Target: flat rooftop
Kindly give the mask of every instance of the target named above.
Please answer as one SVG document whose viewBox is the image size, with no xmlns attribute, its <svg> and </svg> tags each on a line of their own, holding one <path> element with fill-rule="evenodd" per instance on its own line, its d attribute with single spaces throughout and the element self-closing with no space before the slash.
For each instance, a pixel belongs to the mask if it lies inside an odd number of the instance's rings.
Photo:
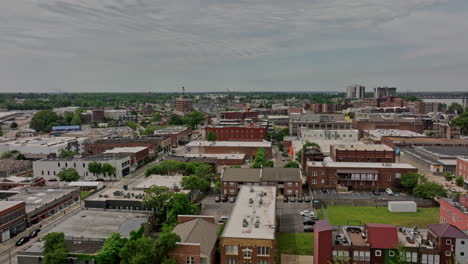
<svg viewBox="0 0 468 264">
<path fill-rule="evenodd" d="M 417 143 L 426 144 L 441 143 L 448 144 L 452 144 L 456 145 L 457 144 L 461 144 L 465 145 L 468 144 L 468 140 L 460 139 L 451 139 L 443 138 L 423 137 L 401 137 L 391 136 L 385 138 L 389 140 L 397 142 L 398 143 L 403 143 L 405 142 L 417 144 Z"/>
<path fill-rule="evenodd" d="M 381 137 L 395 136 L 402 137 L 425 137 L 425 135 L 408 130 L 392 129 L 378 129 L 374 130 L 366 130 L 365 132 L 369 134 L 371 138 L 377 139 L 381 139 Z"/>
<path fill-rule="evenodd" d="M 433 154 L 441 157 L 445 156 L 446 157 L 452 157 L 456 156 L 463 157 L 468 157 L 468 148 L 465 146 L 423 146 L 419 147 L 415 147 L 421 149 L 422 149 Z"/>
<path fill-rule="evenodd" d="M 117 147 L 119 148 L 115 148 L 108 150 L 107 150 L 103 153 L 136 153 L 142 151 L 149 148 L 145 147 Z"/>
<path fill-rule="evenodd" d="M 21 201 L 0 201 L 0 212 L 1 212 L 7 209 L 17 205 L 23 202 Z"/>
<path fill-rule="evenodd" d="M 385 145 L 377 144 L 336 144 L 338 145 L 333 145 L 331 146 L 337 150 L 350 150 L 355 151 L 353 150 L 360 151 L 392 151 L 393 153 L 393 149 Z"/>
<path fill-rule="evenodd" d="M 207 158 L 226 159 L 231 159 L 238 160 L 238 159 L 242 160 L 244 159 L 246 155 L 244 154 L 183 154 L 184 157 L 196 157 Z"/>
<path fill-rule="evenodd" d="M 110 237 L 113 233 L 117 232 L 125 237 L 129 237 L 130 231 L 139 229 L 143 223 L 147 221 L 149 215 L 148 213 L 134 212 L 126 212 L 118 211 L 118 212 L 99 210 L 91 210 L 83 210 L 59 223 L 49 232 L 63 232 L 68 237 L 76 237 L 95 238 L 102 239 Z"/>
<path fill-rule="evenodd" d="M 178 176 L 158 175 L 152 175 L 148 177 L 144 181 L 136 185 L 133 189 L 138 190 L 142 190 L 147 189 L 154 185 L 160 186 L 164 186 L 170 188 L 181 189 L 181 183 L 183 176 Z"/>
<path fill-rule="evenodd" d="M 307 163 L 308 168 L 309 167 L 319 167 L 342 168 L 353 168 L 372 169 L 389 168 L 412 169 L 416 169 L 415 167 L 409 164 L 405 163 L 394 163 L 360 162 L 317 162 L 311 161 Z"/>
<path fill-rule="evenodd" d="M 264 186 L 242 186 L 238 194 L 237 199 L 233 208 L 229 219 L 225 226 L 222 234 L 222 238 L 234 238 L 257 239 L 266 239 L 271 240 L 275 239 L 276 215 L 276 187 Z"/>
<path fill-rule="evenodd" d="M 50 204 L 61 198 L 65 196 L 70 195 L 74 192 L 78 192 L 76 188 L 62 188 L 40 187 L 30 187 L 26 189 L 15 190 L 16 194 L 8 198 L 9 201 L 24 201 L 26 204 L 26 213 L 32 212 L 38 208 L 45 205 Z M 12 189 L 8 191 L 13 191 Z"/>
<path fill-rule="evenodd" d="M 190 147 L 254 147 L 256 148 L 261 147 L 268 148 L 272 146 L 272 143 L 268 141 L 251 142 L 235 141 L 192 141 L 185 146 Z"/>
</svg>

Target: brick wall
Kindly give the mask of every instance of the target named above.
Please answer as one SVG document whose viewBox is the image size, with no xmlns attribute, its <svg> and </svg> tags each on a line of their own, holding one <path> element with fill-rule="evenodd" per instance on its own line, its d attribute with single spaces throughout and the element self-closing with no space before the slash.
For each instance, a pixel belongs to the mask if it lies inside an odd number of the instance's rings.
<svg viewBox="0 0 468 264">
<path fill-rule="evenodd" d="M 206 147 L 202 147 L 202 149 L 201 153 L 212 154 L 246 154 L 246 158 L 250 159 L 255 155 L 258 148 L 256 147 L 230 147 L 208 146 L 204 146 Z M 267 148 L 264 148 L 266 153 L 267 159 L 271 159 L 272 155 L 272 151 L 271 147 Z"/>
<path fill-rule="evenodd" d="M 168 255 L 175 258 L 178 264 L 186 264 L 187 262 L 187 258 L 190 257 L 194 257 L 195 261 L 196 264 L 200 264 L 200 245 L 194 244 L 177 243 L 177 248 L 169 252 Z"/>
<path fill-rule="evenodd" d="M 194 215 L 178 215 L 177 219 L 177 223 L 179 224 L 190 221 L 196 219 L 203 219 L 210 222 L 215 223 L 215 217 L 213 216 Z"/>
<path fill-rule="evenodd" d="M 376 162 L 395 163 L 395 152 L 392 150 L 386 151 L 364 150 L 345 150 L 335 149 L 333 145 L 330 148 L 330 155 L 333 160 L 339 162 Z"/>
<path fill-rule="evenodd" d="M 463 231 L 467 231 L 468 229 L 468 215 L 465 214 L 445 200 L 441 198 L 440 202 L 439 213 L 439 223 L 448 223 L 457 227 L 461 230 Z"/>
<path fill-rule="evenodd" d="M 261 260 L 265 260 L 272 264 L 275 263 L 276 248 L 276 244 L 275 240 L 255 239 L 228 238 L 222 238 L 220 245 L 221 264 L 227 264 L 227 259 L 237 259 L 237 263 L 246 263 L 257 264 Z M 257 247 L 270 247 L 270 256 L 257 256 Z M 238 254 L 226 254 L 226 245 L 238 245 Z M 244 258 L 243 251 L 245 249 L 251 249 L 252 253 L 251 258 Z"/>
<path fill-rule="evenodd" d="M 213 132 L 217 137 L 216 141 L 250 141 L 254 142 L 258 141 L 262 142 L 265 137 L 266 133 L 266 129 L 261 127 L 253 127 L 249 128 L 245 127 L 205 127 L 207 136 L 209 132 Z"/>
</svg>

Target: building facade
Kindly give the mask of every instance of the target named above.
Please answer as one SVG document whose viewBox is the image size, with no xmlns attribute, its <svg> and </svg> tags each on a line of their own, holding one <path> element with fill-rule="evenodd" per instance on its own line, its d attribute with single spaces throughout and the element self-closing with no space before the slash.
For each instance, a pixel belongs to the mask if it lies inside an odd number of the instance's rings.
<svg viewBox="0 0 468 264">
<path fill-rule="evenodd" d="M 397 95 L 397 88 L 393 87 L 375 87 L 374 90 L 374 98 L 379 98 L 392 96 L 390 97 L 396 97 Z"/>
<path fill-rule="evenodd" d="M 291 136 L 297 136 L 301 128 L 307 128 L 310 130 L 348 130 L 352 128 L 352 123 L 346 120 L 342 114 L 309 114 L 291 114 L 290 117 L 289 127 Z"/>
<path fill-rule="evenodd" d="M 184 115 L 193 111 L 192 101 L 193 100 L 188 97 L 189 96 L 183 95 L 176 99 L 176 113 L 183 116 Z"/>
<path fill-rule="evenodd" d="M 20 233 L 26 229 L 26 219 L 25 202 L 19 201 L 0 201 L 0 231 L 1 235 L 0 240 L 0 244 L 14 237 L 19 233 Z"/>
<path fill-rule="evenodd" d="M 333 161 L 340 162 L 368 162 L 391 163 L 395 163 L 395 154 L 394 150 L 384 145 L 372 145 L 350 144 L 341 144 L 339 145 L 330 145 L 330 156 Z"/>
<path fill-rule="evenodd" d="M 205 127 L 206 135 L 212 131 L 216 136 L 216 141 L 263 141 L 266 135 L 266 128 L 262 127 L 237 127 Z"/>
<path fill-rule="evenodd" d="M 347 86 L 346 90 L 347 98 L 351 99 L 355 99 L 364 98 L 365 96 L 365 86 L 354 84 L 356 85 L 353 85 Z"/>
<path fill-rule="evenodd" d="M 447 223 L 457 227 L 458 228 L 463 231 L 468 231 L 468 196 L 463 195 L 458 199 L 444 198 L 440 200 L 439 214 L 440 220 L 439 218 L 439 223 L 443 224 Z"/>
<path fill-rule="evenodd" d="M 145 137 L 147 138 L 129 139 L 103 139 L 97 140 L 93 142 L 88 142 L 84 144 L 85 153 L 90 154 L 98 154 L 114 148 L 127 147 L 149 147 L 149 154 L 155 154 L 161 151 L 169 151 L 171 148 L 172 140 L 168 137 Z"/>
</svg>

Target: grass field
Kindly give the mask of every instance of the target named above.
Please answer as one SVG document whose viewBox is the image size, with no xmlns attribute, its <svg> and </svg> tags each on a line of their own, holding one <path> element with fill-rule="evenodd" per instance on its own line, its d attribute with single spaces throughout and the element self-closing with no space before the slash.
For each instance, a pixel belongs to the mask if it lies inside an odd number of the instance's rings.
<svg viewBox="0 0 468 264">
<path fill-rule="evenodd" d="M 395 213 L 389 212 L 387 207 L 358 207 L 336 206 L 331 206 L 326 208 L 326 212 L 332 225 L 341 225 L 354 224 L 360 224 L 355 221 L 360 221 L 363 223 L 381 223 L 390 224 L 398 226 L 412 226 L 416 225 L 419 227 L 423 228 L 430 224 L 438 223 L 439 215 L 439 208 L 435 207 L 431 208 L 418 208 L 417 213 Z"/>
<path fill-rule="evenodd" d="M 278 251 L 279 255 L 283 254 L 296 255 L 313 255 L 313 233 L 277 233 L 277 239 Z"/>
<path fill-rule="evenodd" d="M 88 191 L 81 191 L 80 194 L 80 199 L 84 199 L 85 198 L 92 193 Z"/>
</svg>

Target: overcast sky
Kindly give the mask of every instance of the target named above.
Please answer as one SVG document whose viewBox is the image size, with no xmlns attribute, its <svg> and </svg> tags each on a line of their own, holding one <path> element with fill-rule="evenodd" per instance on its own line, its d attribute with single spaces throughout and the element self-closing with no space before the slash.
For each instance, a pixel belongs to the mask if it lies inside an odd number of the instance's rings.
<svg viewBox="0 0 468 264">
<path fill-rule="evenodd" d="M 346 85 L 357 83 L 365 85 L 369 90 L 378 85 L 396 86 L 402 91 L 468 91 L 468 0 L 1 0 L 0 8 L 0 92 L 57 92 L 148 91 L 161 92 L 178 91 L 182 85 L 189 91 L 321 91 L 344 91 Z"/>
</svg>

